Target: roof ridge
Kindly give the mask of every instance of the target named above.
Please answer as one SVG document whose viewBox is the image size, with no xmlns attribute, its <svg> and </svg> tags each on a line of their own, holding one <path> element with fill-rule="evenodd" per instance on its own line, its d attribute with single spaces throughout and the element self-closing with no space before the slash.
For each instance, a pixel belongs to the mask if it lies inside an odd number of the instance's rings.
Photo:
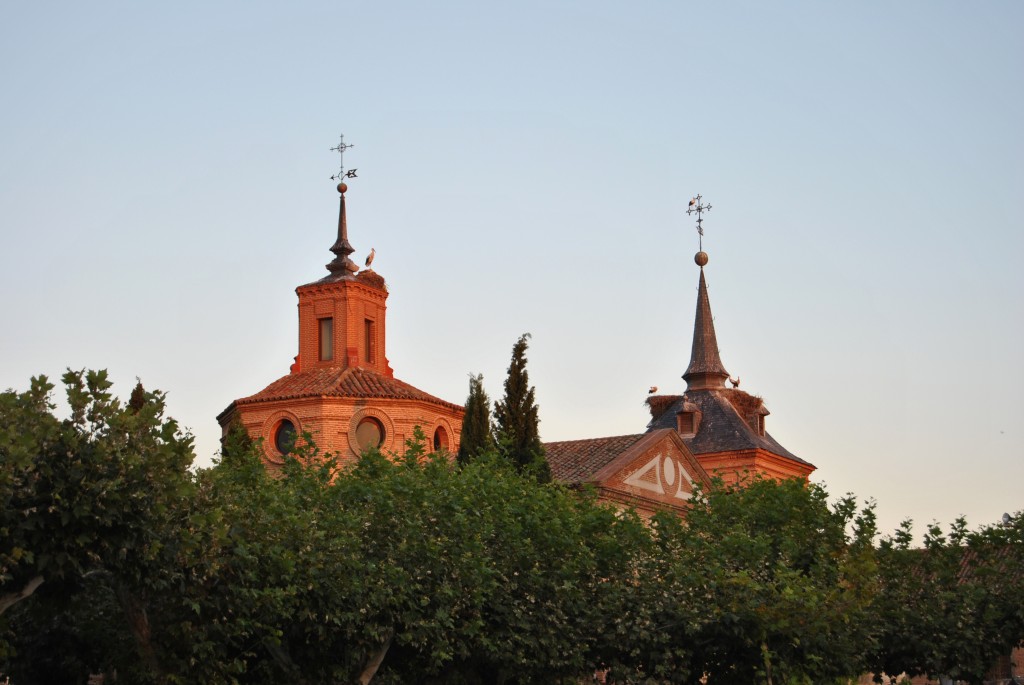
<svg viewBox="0 0 1024 685">
<path fill-rule="evenodd" d="M 632 433 L 613 436 L 607 436 L 591 438 L 585 438 L 568 440 L 550 441 L 544 441 L 543 444 L 548 445 L 574 443 L 579 443 L 603 441 L 630 438 L 639 438 L 645 436 L 647 433 Z"/>
</svg>

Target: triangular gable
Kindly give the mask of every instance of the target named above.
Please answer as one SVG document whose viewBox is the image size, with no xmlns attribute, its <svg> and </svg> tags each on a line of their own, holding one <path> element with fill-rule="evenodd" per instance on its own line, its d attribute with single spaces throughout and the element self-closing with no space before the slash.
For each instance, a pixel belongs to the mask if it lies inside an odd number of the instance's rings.
<svg viewBox="0 0 1024 685">
<path fill-rule="evenodd" d="M 626 450 L 594 475 L 589 481 L 601 489 L 656 505 L 679 507 L 692 497 L 696 484 L 709 484 L 709 478 L 706 472 L 690 452 L 676 431 L 669 428 L 652 432 Z"/>
</svg>

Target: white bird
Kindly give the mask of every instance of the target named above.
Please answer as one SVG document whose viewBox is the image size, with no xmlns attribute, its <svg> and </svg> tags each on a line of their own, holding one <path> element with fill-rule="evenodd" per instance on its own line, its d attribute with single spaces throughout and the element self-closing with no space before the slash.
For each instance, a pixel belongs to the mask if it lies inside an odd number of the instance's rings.
<svg viewBox="0 0 1024 685">
<path fill-rule="evenodd" d="M 371 248 L 371 251 L 367 257 L 365 261 L 365 267 L 370 267 L 374 259 L 375 255 L 375 248 Z"/>
<path fill-rule="evenodd" d="M 740 378 L 738 377 L 734 379 L 730 377 L 728 381 L 732 384 L 733 388 L 738 388 L 740 384 Z"/>
<path fill-rule="evenodd" d="M 691 198 L 691 199 L 689 202 L 689 206 L 691 207 L 695 205 L 696 204 L 696 200 L 695 198 Z"/>
<path fill-rule="evenodd" d="M 649 390 L 649 394 L 653 394 L 653 393 L 657 392 L 658 388 L 657 386 L 650 386 Z"/>
</svg>

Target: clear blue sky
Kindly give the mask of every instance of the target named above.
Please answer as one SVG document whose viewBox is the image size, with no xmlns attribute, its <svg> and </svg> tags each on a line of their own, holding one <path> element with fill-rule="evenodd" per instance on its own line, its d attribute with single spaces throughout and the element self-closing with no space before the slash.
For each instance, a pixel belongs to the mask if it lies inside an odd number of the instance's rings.
<svg viewBox="0 0 1024 685">
<path fill-rule="evenodd" d="M 0 8 L 0 281 L 3 321 L 0 387 L 24 388 L 34 373 L 58 377 L 65 367 L 108 368 L 125 397 L 136 377 L 169 393 L 170 412 L 195 433 L 200 463 L 209 464 L 217 448 L 217 412 L 287 372 L 297 347 L 295 286 L 322 277 L 336 226 L 335 155 L 328 150 L 344 131 L 359 178 L 350 184 L 350 236 L 359 256 L 376 247 L 376 268 L 390 283 L 388 355 L 398 377 L 450 401 L 464 401 L 469 373 L 482 372 L 491 397 L 499 397 L 512 343 L 524 330 L 533 333 L 529 361 L 546 441 L 642 432 L 647 387 L 682 392 L 695 304 L 697 236 L 685 204 L 698 191 L 714 206 L 705 223 L 708 280 L 723 361 L 744 389 L 766 397 L 769 432 L 819 469 L 814 477 L 833 492 L 876 498 L 885 531 L 907 516 L 921 524 L 965 514 L 974 526 L 1024 508 L 1024 267 L 1024 5 L 1018 2 L 783 3 L 583 2 L 202 2 L 4 3 Z"/>
</svg>

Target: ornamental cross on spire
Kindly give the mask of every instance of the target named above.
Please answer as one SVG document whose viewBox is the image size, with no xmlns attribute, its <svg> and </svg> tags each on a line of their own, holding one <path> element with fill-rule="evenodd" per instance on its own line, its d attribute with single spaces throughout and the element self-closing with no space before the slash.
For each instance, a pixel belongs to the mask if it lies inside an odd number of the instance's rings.
<svg viewBox="0 0 1024 685">
<path fill-rule="evenodd" d="M 699 237 L 699 248 L 702 252 L 702 238 L 704 234 L 702 223 L 703 219 L 702 214 L 710 211 L 713 207 L 709 204 L 703 204 L 702 199 L 702 195 L 698 194 L 689 201 L 688 208 L 686 212 L 688 215 L 696 213 L 697 217 L 696 224 Z"/>
<path fill-rule="evenodd" d="M 336 174 L 331 176 L 331 180 L 335 180 L 340 181 L 345 178 L 356 178 L 357 169 L 345 170 L 343 160 L 345 150 L 355 146 L 352 144 L 344 144 L 344 134 L 341 134 L 339 144 L 335 147 L 330 148 L 331 151 L 335 151 L 339 153 L 339 170 Z"/>
</svg>

